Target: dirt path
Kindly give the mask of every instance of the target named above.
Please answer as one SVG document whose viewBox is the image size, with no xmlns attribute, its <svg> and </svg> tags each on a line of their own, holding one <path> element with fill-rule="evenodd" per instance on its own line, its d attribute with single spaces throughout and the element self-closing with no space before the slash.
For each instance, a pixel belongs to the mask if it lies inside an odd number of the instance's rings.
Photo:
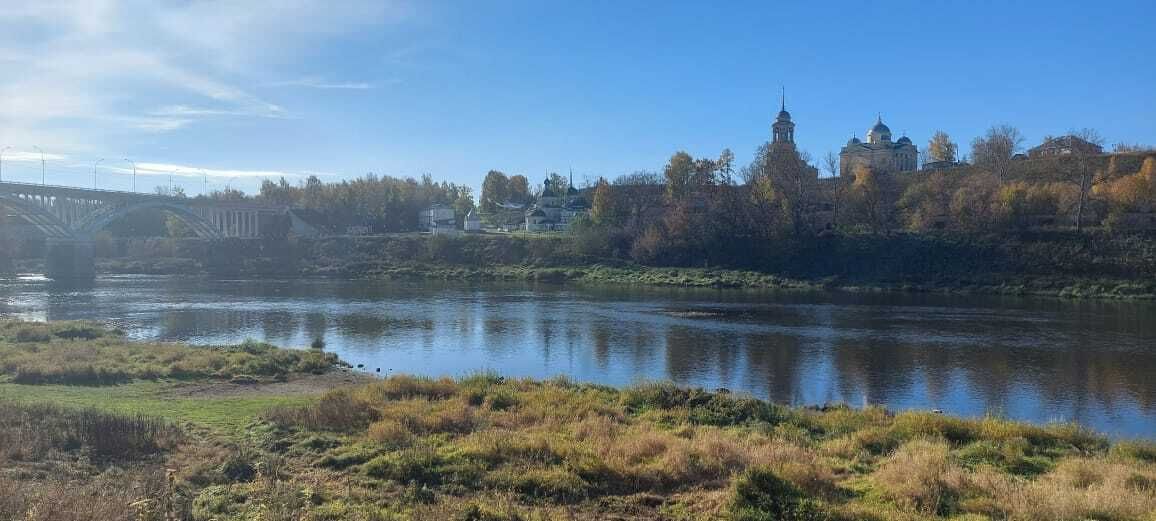
<svg viewBox="0 0 1156 521">
<path fill-rule="evenodd" d="M 293 375 L 283 382 L 255 383 L 238 383 L 222 381 L 179 382 L 164 390 L 163 395 L 175 398 L 203 398 L 283 395 L 287 396 L 298 395 L 317 395 L 338 387 L 368 383 L 377 380 L 371 375 L 347 370 L 334 370 L 321 375 Z"/>
</svg>

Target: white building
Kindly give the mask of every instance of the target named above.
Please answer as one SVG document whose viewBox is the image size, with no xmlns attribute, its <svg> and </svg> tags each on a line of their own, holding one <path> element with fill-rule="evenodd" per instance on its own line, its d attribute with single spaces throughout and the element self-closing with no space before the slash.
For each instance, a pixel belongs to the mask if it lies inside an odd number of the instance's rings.
<svg viewBox="0 0 1156 521">
<path fill-rule="evenodd" d="M 435 204 L 424 210 L 419 213 L 419 230 L 429 232 L 452 230 L 456 228 L 456 214 L 454 209 L 447 205 L 439 204 Z"/>
<path fill-rule="evenodd" d="M 556 193 L 550 186 L 550 181 L 547 177 L 536 204 L 527 210 L 525 221 L 525 230 L 532 232 L 566 231 L 574 221 L 586 215 L 589 211 L 589 205 L 585 199 L 573 185 L 572 180 L 568 189 L 565 193 Z"/>
<path fill-rule="evenodd" d="M 841 175 L 851 175 L 857 165 L 867 166 L 876 173 L 890 173 L 915 170 L 918 165 L 918 149 L 907 136 L 903 136 L 893 143 L 891 131 L 880 119 L 866 134 L 866 143 L 853 136 L 840 153 Z"/>
<path fill-rule="evenodd" d="M 476 208 L 475 209 L 471 209 L 465 218 L 464 223 L 464 231 L 476 233 L 482 231 L 481 221 Z"/>
</svg>

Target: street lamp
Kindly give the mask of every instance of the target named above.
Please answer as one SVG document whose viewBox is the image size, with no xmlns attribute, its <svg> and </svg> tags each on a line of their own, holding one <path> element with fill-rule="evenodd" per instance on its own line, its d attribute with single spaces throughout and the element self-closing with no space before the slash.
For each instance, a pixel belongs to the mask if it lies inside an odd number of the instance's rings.
<svg viewBox="0 0 1156 521">
<path fill-rule="evenodd" d="M 0 149 L 0 182 L 4 181 L 3 180 L 2 173 L 3 161 L 3 157 L 2 157 L 4 152 L 12 148 L 11 146 L 7 146 Z"/>
<path fill-rule="evenodd" d="M 132 192 L 136 193 L 136 185 L 137 167 L 135 162 L 128 158 L 124 158 L 124 161 L 128 162 L 132 165 L 133 169 L 132 186 Z"/>
<path fill-rule="evenodd" d="M 100 163 L 104 161 L 104 158 L 100 158 L 94 163 L 93 170 L 93 189 L 96 190 L 97 188 L 97 168 Z"/>
<path fill-rule="evenodd" d="M 46 184 L 45 155 L 44 150 L 37 146 L 34 146 L 34 148 L 39 151 L 41 155 L 42 171 L 42 186 Z"/>
</svg>

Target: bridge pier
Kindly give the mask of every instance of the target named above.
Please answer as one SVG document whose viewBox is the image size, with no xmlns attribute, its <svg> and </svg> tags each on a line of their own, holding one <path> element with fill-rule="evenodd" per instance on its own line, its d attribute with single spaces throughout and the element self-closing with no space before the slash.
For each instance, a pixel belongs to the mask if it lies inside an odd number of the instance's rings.
<svg viewBox="0 0 1156 521">
<path fill-rule="evenodd" d="M 95 278 L 95 258 L 92 240 L 80 239 L 61 239 L 49 238 L 46 243 L 46 249 L 45 276 L 54 280 L 90 280 Z"/>
</svg>

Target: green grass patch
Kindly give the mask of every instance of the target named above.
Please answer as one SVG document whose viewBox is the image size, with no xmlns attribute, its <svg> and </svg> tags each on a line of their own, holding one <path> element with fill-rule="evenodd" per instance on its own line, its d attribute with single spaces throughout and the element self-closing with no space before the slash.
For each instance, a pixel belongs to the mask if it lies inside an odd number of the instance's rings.
<svg viewBox="0 0 1156 521">
<path fill-rule="evenodd" d="M 170 392 L 182 383 L 150 381 L 108 386 L 90 387 L 67 385 L 25 385 L 8 383 L 0 384 L 0 399 L 20 403 L 51 403 L 73 408 L 92 408 L 103 411 L 126 414 L 145 414 L 176 422 L 200 425 L 231 436 L 240 435 L 265 412 L 274 407 L 306 406 L 316 401 L 317 397 L 272 395 L 263 396 L 187 398 L 172 397 Z"/>
</svg>

